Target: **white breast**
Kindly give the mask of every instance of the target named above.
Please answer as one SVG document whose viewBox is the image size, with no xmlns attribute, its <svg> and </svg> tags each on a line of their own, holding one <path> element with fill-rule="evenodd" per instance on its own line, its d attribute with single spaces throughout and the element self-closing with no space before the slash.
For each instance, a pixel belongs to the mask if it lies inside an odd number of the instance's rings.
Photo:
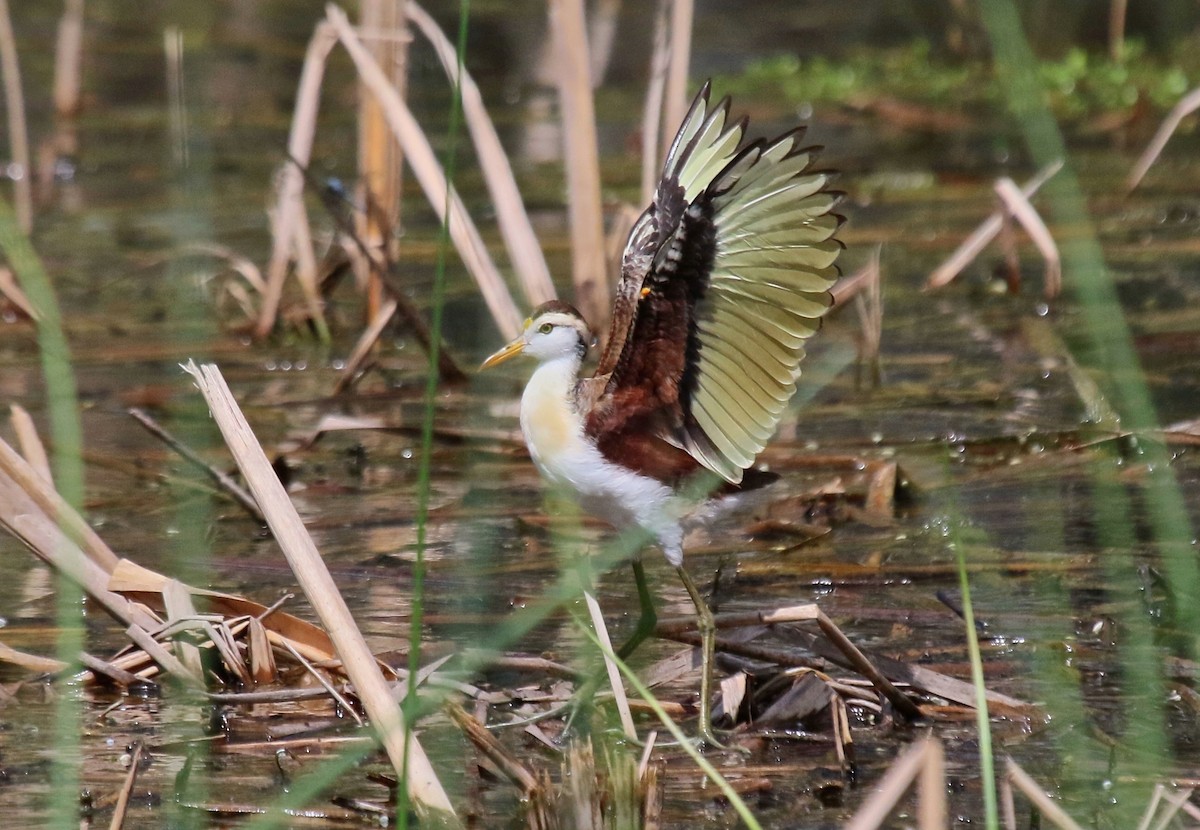
<svg viewBox="0 0 1200 830">
<path fill-rule="evenodd" d="M 591 514 L 619 528 L 639 526 L 652 533 L 672 564 L 680 565 L 682 558 L 682 535 L 679 522 L 683 508 L 674 497 L 672 490 L 662 483 L 609 462 L 584 434 L 582 417 L 569 405 L 579 363 L 569 358 L 544 362 L 530 379 L 522 398 L 520 422 L 526 442 L 536 466 L 550 485 L 567 491 Z"/>
</svg>

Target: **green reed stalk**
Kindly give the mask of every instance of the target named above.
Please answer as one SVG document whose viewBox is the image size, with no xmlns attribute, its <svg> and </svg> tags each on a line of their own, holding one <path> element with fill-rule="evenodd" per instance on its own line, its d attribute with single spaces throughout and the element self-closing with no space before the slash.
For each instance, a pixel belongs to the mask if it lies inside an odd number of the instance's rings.
<svg viewBox="0 0 1200 830">
<path fill-rule="evenodd" d="M 1078 299 L 1089 338 L 1089 355 L 1080 364 L 1104 368 L 1103 383 L 1120 415 L 1123 428 L 1137 435 L 1157 429 L 1158 420 L 1134 346 L 1129 326 L 1118 299 L 1112 275 L 1107 267 L 1076 172 L 1069 163 L 1042 189 L 1058 222 L 1073 231 L 1059 242 L 1064 275 Z M 1145 495 L 1149 516 L 1170 585 L 1176 596 L 1180 629 L 1191 633 L 1187 658 L 1200 658 L 1200 566 L 1190 545 L 1194 534 L 1166 447 L 1154 442 L 1143 442 L 1140 451 L 1146 468 Z M 1062 133 L 1046 105 L 1035 72 L 1036 63 L 1012 0 L 980 3 L 980 11 L 993 46 L 996 73 L 1015 119 L 1021 128 L 1037 166 L 1068 158 Z"/>
<path fill-rule="evenodd" d="M 1158 428 L 1158 420 L 1138 357 L 1076 173 L 1069 164 L 1042 190 L 1058 222 L 1073 232 L 1060 242 L 1064 274 L 1079 303 L 1088 339 L 1086 359 L 1079 362 L 1102 371 L 1102 383 L 1120 417 L 1123 428 L 1138 436 Z M 1135 578 L 1133 519 L 1129 494 L 1115 481 L 1112 464 L 1093 466 L 1096 524 L 1105 550 L 1106 580 L 1128 610 L 1121 620 L 1121 660 L 1126 683 L 1123 693 L 1127 722 L 1119 759 L 1137 758 L 1139 779 L 1149 787 L 1169 747 L 1164 725 L 1163 671 L 1150 625 L 1134 591 L 1126 588 Z M 1174 596 L 1178 630 L 1185 632 L 1184 657 L 1200 657 L 1200 569 L 1191 546 L 1193 532 L 1166 446 L 1147 440 L 1138 447 L 1145 475 L 1141 487 L 1147 515 L 1168 582 Z M 992 43 L 997 77 L 1037 165 L 1067 158 L 1064 137 L 1044 102 L 1034 71 L 1034 60 L 1013 0 L 980 3 L 980 13 Z"/>
<path fill-rule="evenodd" d="M 952 544 L 955 554 L 960 585 L 962 609 L 968 644 L 968 651 L 975 696 L 975 704 L 979 746 L 981 781 L 985 811 L 985 827 L 989 830 L 998 830 L 999 820 L 991 730 L 982 660 L 970 591 L 970 583 L 967 569 L 965 547 L 960 539 L 952 537 Z"/>
<path fill-rule="evenodd" d="M 52 443 L 52 465 L 56 488 L 67 503 L 78 509 L 83 505 L 84 477 L 82 463 L 82 434 L 70 349 L 63 329 L 59 306 L 52 284 L 28 238 L 20 232 L 15 213 L 7 202 L 0 198 L 0 247 L 38 315 L 36 323 Z M 80 758 L 81 700 L 70 690 L 64 690 L 56 699 L 53 744 L 55 751 L 51 764 L 50 828 L 78 827 L 78 798 L 80 790 L 80 772 L 76 761 Z M 82 589 L 59 570 L 56 585 L 56 657 L 71 666 L 76 665 L 83 646 Z"/>
<path fill-rule="evenodd" d="M 407 755 L 414 725 L 418 715 L 417 678 L 420 666 L 426 540 L 434 423 L 436 414 L 436 400 L 440 379 L 439 360 L 445 298 L 446 262 L 450 246 L 450 195 L 455 179 L 458 140 L 462 107 L 461 81 L 467 40 L 470 0 L 460 0 L 456 53 L 457 58 L 443 167 L 447 184 L 445 202 L 442 213 L 445 219 L 440 227 L 431 297 L 430 344 L 428 350 L 428 365 L 417 481 L 416 548 L 412 579 L 411 616 L 410 624 L 409 677 L 406 696 L 403 703 L 407 736 L 404 768 L 398 791 L 400 795 L 397 816 L 400 829 L 408 828 L 408 801 L 406 781 L 408 760 Z"/>
<path fill-rule="evenodd" d="M 1037 607 L 1059 611 L 1050 621 L 1040 616 L 1034 620 L 1026 641 L 1033 646 L 1031 658 L 1033 676 L 1038 684 L 1032 699 L 1039 701 L 1046 712 L 1052 713 L 1056 755 L 1052 763 L 1065 808 L 1074 815 L 1082 791 L 1086 792 L 1093 777 L 1089 773 L 1102 748 L 1089 733 L 1090 720 L 1080 688 L 1080 676 L 1068 647 L 1072 637 L 1071 599 L 1060 577 L 1047 573 L 1044 578 L 1035 579 L 1031 586 Z M 1032 548 L 1041 551 L 1064 551 L 1066 541 L 1060 480 L 1035 481 L 1031 491 L 1030 503 L 1042 506 L 1037 522 L 1030 527 Z M 1062 619 L 1063 611 L 1067 611 L 1067 620 Z"/>
</svg>

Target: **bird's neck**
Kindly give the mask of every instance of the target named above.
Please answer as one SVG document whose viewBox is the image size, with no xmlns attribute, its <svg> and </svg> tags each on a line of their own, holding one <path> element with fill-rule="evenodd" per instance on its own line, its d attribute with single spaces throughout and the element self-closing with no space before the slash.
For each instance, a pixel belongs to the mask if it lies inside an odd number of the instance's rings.
<svg viewBox="0 0 1200 830">
<path fill-rule="evenodd" d="M 554 459 L 572 455 L 583 439 L 582 418 L 575 405 L 575 393 L 581 361 L 578 355 L 570 354 L 543 362 L 538 366 L 525 389 L 522 399 L 520 420 L 525 439 L 535 462 L 546 471 L 546 464 Z"/>
</svg>

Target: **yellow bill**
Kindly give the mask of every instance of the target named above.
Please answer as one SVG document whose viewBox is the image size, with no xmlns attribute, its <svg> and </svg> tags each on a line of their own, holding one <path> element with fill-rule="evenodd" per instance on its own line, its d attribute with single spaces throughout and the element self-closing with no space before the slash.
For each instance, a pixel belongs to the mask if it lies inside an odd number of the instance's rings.
<svg viewBox="0 0 1200 830">
<path fill-rule="evenodd" d="M 481 365 L 480 369 L 488 369 L 510 359 L 520 354 L 524 349 L 526 344 L 523 337 L 519 337 L 485 359 Z"/>
</svg>

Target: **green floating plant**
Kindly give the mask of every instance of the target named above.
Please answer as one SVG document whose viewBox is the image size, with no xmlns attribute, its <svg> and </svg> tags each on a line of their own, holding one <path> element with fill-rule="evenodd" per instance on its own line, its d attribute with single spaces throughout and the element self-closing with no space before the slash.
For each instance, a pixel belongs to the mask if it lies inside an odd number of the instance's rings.
<svg viewBox="0 0 1200 830">
<path fill-rule="evenodd" d="M 771 55 L 750 61 L 740 73 L 720 78 L 717 85 L 740 97 L 781 97 L 795 105 L 823 103 L 860 105 L 879 98 L 898 98 L 927 106 L 987 106 L 1004 102 L 1004 89 L 986 61 L 969 59 L 958 61 L 937 55 L 927 40 L 916 40 L 907 45 L 888 49 L 857 49 L 836 60 L 820 56 L 802 59 L 794 54 Z M 1059 118 L 1080 119 L 1108 112 L 1127 110 L 1143 101 L 1160 110 L 1172 107 L 1200 75 L 1200 67 L 1191 66 L 1184 52 L 1177 58 L 1151 53 L 1137 40 L 1127 42 L 1119 59 L 1074 47 L 1060 58 L 1037 61 L 1035 74 L 1048 107 Z"/>
</svg>

